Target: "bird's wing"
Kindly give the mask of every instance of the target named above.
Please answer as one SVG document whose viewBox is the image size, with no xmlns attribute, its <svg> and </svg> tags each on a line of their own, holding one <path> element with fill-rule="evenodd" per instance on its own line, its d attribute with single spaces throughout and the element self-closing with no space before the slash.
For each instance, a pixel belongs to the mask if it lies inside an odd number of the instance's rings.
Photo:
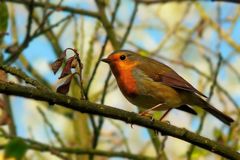
<svg viewBox="0 0 240 160">
<path fill-rule="evenodd" d="M 157 82 L 160 82 L 164 84 L 173 88 L 179 89 L 191 92 L 193 92 L 204 97 L 207 97 L 202 93 L 200 92 L 184 79 L 179 75 L 172 69 L 166 65 L 152 59 L 147 58 L 145 59 L 148 63 L 146 64 L 148 65 L 147 67 L 143 65 L 140 64 L 138 67 L 147 75 L 152 79 Z"/>
<path fill-rule="evenodd" d="M 176 73 L 174 72 L 170 72 L 168 73 L 158 74 L 158 79 L 155 79 L 155 81 L 158 81 L 167 85 L 171 87 L 184 90 L 196 93 L 204 97 L 206 97 L 206 96 L 195 88 L 189 83 Z"/>
</svg>

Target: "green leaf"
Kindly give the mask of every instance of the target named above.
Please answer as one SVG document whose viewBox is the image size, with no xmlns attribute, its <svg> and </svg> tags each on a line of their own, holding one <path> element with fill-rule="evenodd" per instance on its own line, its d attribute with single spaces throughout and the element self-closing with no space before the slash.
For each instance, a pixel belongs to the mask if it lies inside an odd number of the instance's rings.
<svg viewBox="0 0 240 160">
<path fill-rule="evenodd" d="M 21 160 L 25 154 L 27 150 L 27 146 L 25 142 L 21 139 L 17 138 L 12 139 L 7 145 L 6 145 L 4 153 L 5 158 L 15 158 L 17 160 Z"/>
<path fill-rule="evenodd" d="M 0 45 L 2 42 L 3 37 L 6 35 L 6 32 L 8 24 L 8 9 L 6 3 L 1 1 L 0 4 Z"/>
</svg>

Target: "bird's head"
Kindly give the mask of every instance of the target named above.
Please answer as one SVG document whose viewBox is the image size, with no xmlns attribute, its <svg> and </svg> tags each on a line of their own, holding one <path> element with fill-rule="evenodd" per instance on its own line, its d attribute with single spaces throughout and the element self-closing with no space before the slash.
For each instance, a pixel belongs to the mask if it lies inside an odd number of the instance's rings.
<svg viewBox="0 0 240 160">
<path fill-rule="evenodd" d="M 125 50 L 117 50 L 119 51 L 115 51 L 110 54 L 107 58 L 100 60 L 102 61 L 109 64 L 111 66 L 125 67 L 129 67 L 133 65 L 134 64 L 138 63 L 139 57 L 139 55 L 131 51 Z"/>
<path fill-rule="evenodd" d="M 109 64 L 111 68 L 112 71 L 115 75 L 125 71 L 128 70 L 132 70 L 133 68 L 134 67 L 140 63 L 140 59 L 138 58 L 141 56 L 131 51 L 125 50 L 119 50 L 112 52 L 107 58 L 100 60 L 102 61 Z"/>
</svg>

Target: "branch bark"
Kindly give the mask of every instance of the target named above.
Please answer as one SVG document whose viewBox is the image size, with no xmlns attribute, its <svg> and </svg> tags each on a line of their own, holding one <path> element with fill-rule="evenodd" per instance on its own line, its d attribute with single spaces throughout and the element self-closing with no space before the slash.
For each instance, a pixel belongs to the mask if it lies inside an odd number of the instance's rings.
<svg viewBox="0 0 240 160">
<path fill-rule="evenodd" d="M 65 107 L 79 112 L 92 114 L 99 115 L 106 117 L 123 121 L 130 124 L 134 124 L 151 129 L 161 132 L 162 135 L 168 135 L 185 141 L 205 149 L 220 155 L 229 159 L 236 160 L 240 160 L 240 154 L 229 147 L 196 134 L 183 128 L 179 128 L 168 124 L 163 122 L 156 121 L 152 121 L 148 118 L 142 117 L 135 113 L 126 111 L 108 106 L 94 103 L 84 100 L 78 100 L 74 98 L 53 92 L 53 91 L 42 89 L 37 89 L 33 87 L 22 86 L 20 85 L 8 82 L 4 82 L 0 81 L 0 92 L 8 95 L 12 95 L 44 101 L 48 102 L 51 104 L 56 104 L 61 105 Z"/>
</svg>

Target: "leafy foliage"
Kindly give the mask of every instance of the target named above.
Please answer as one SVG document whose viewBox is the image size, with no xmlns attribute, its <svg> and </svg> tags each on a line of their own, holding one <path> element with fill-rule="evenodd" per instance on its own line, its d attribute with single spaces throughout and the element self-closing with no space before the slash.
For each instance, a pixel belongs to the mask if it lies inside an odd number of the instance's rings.
<svg viewBox="0 0 240 160">
<path fill-rule="evenodd" d="M 26 144 L 23 140 L 18 138 L 15 138 L 13 139 L 6 145 L 5 150 L 5 158 L 9 158 L 12 157 L 16 159 L 17 160 L 21 160 L 27 151 L 28 148 Z"/>
</svg>

